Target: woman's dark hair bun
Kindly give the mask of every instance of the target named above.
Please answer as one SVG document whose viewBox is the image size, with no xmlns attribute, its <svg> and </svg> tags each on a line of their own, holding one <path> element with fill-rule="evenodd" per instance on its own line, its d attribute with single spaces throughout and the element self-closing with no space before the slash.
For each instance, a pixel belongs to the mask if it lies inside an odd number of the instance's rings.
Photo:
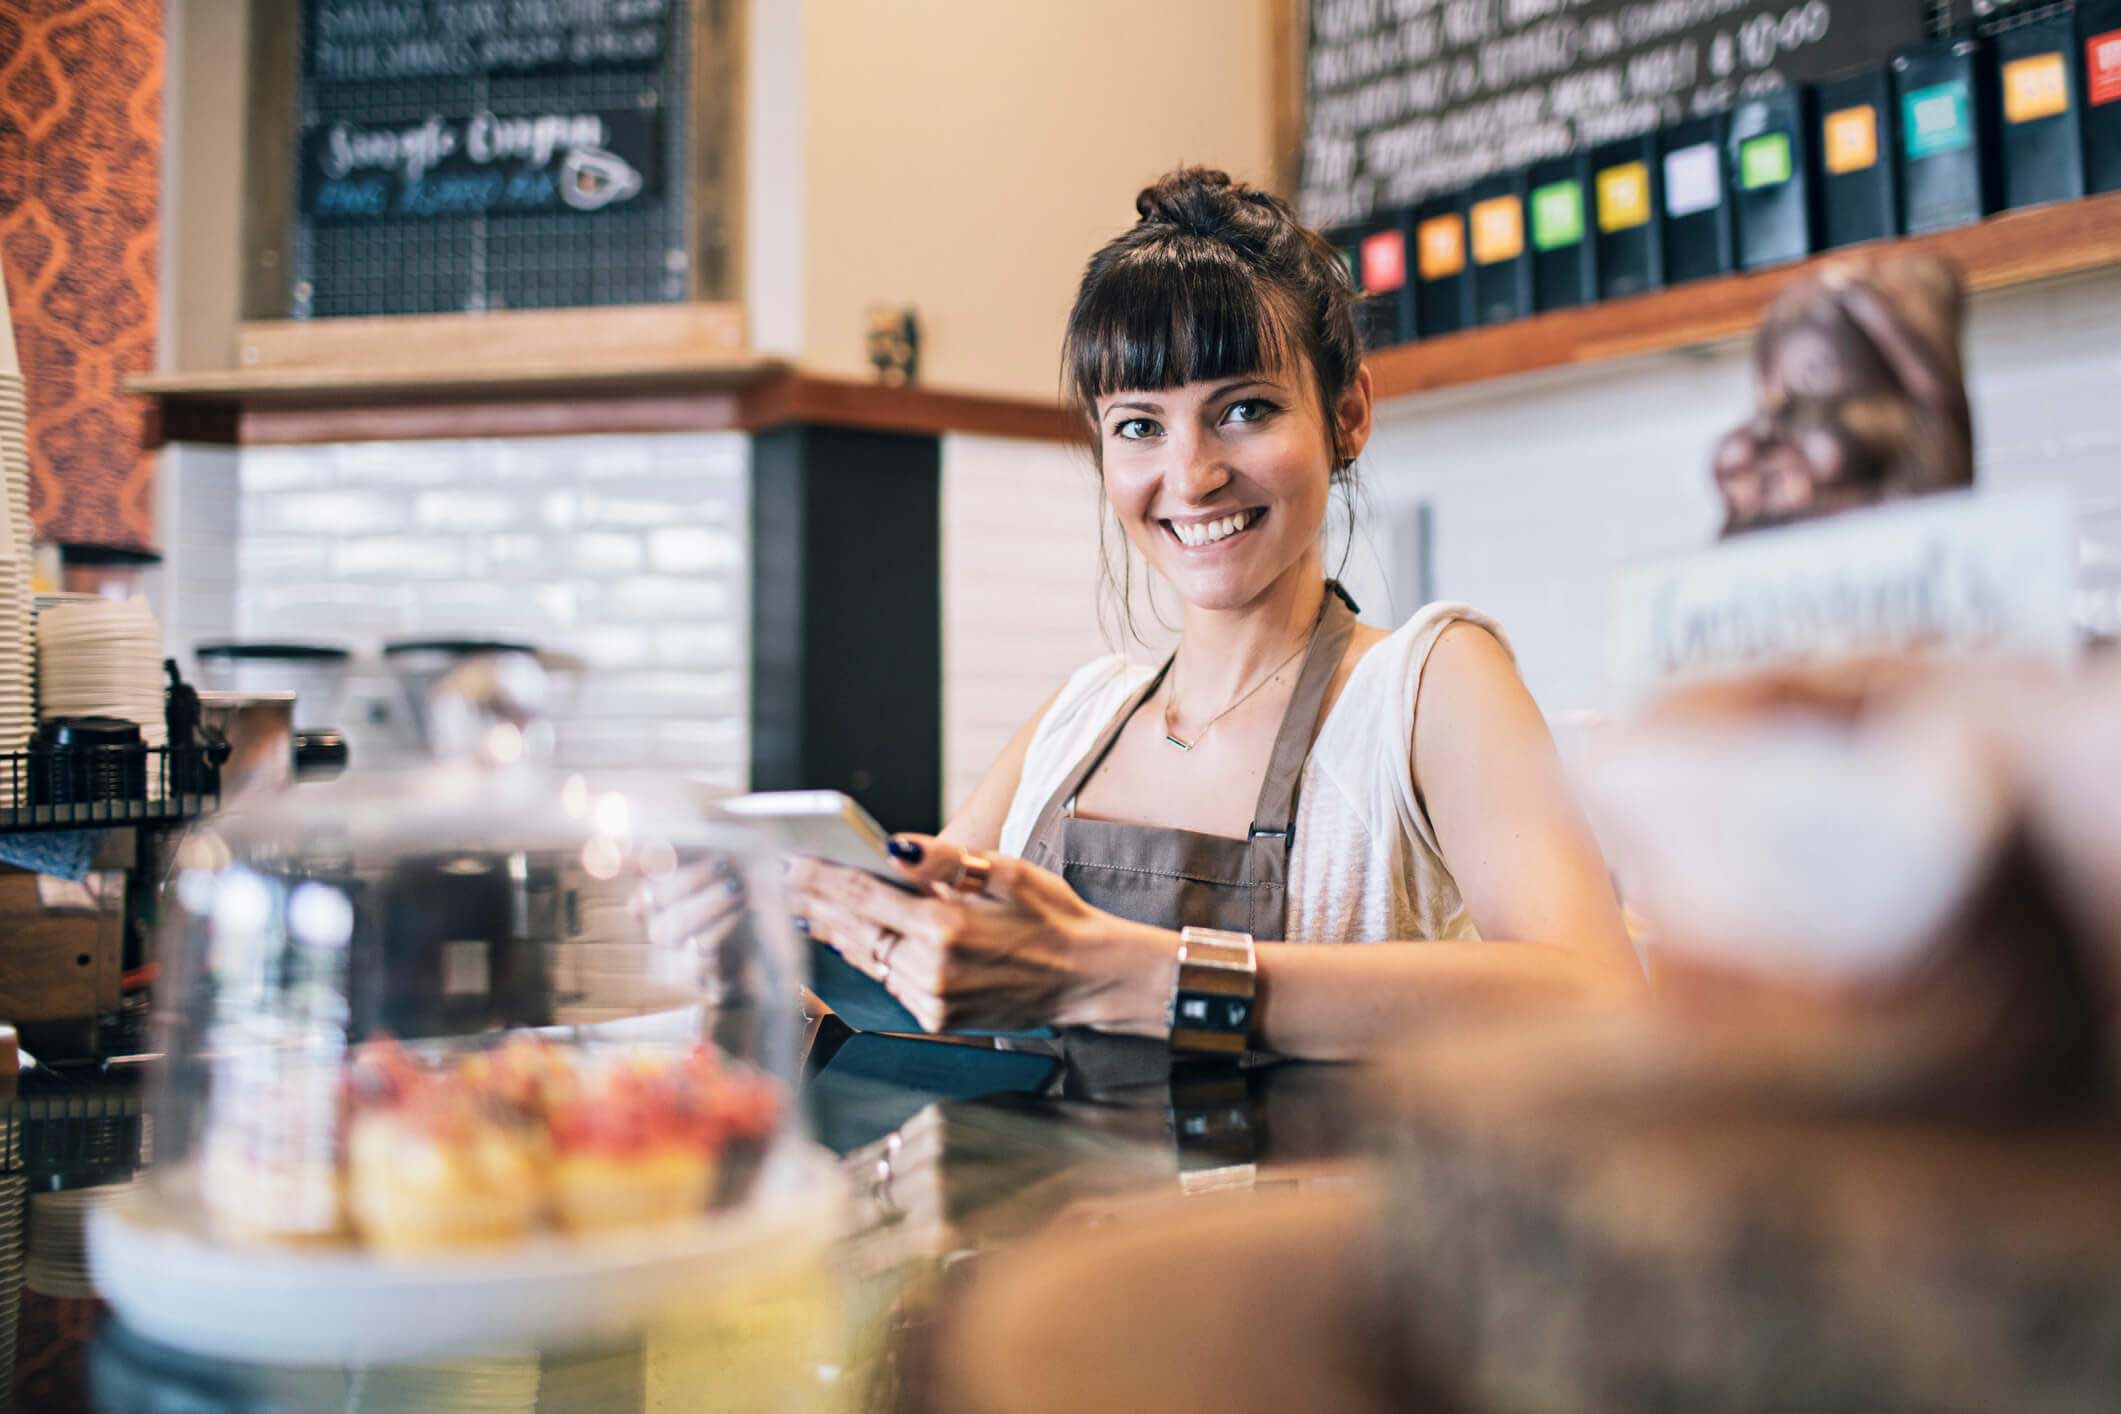
<svg viewBox="0 0 2121 1414">
<path fill-rule="evenodd" d="M 1225 225 L 1236 198 L 1241 192 L 1227 172 L 1215 169 L 1193 166 L 1172 171 L 1138 193 L 1135 204 L 1141 221 L 1166 223 L 1195 233 L 1210 234 Z"/>
</svg>

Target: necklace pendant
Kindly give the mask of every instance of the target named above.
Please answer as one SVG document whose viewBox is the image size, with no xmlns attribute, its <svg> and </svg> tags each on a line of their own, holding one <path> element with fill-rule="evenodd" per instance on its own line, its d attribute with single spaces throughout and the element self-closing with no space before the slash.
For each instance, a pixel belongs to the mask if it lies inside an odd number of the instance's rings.
<svg viewBox="0 0 2121 1414">
<path fill-rule="evenodd" d="M 1191 752 L 1192 744 L 1184 741 L 1167 731 L 1163 738 L 1171 745 L 1182 751 Z"/>
</svg>

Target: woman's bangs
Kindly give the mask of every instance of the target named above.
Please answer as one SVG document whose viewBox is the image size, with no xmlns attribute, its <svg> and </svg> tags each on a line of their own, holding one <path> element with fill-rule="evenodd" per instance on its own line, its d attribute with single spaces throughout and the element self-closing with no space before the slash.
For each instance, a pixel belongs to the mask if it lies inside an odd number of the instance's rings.
<svg viewBox="0 0 2121 1414">
<path fill-rule="evenodd" d="M 1124 390 L 1163 390 L 1194 381 L 1279 373 L 1291 362 L 1293 315 L 1233 261 L 1217 252 L 1186 252 L 1168 247 L 1133 254 L 1101 273 L 1078 306 L 1068 331 L 1066 363 L 1070 393 L 1088 410 L 1106 396 Z"/>
</svg>

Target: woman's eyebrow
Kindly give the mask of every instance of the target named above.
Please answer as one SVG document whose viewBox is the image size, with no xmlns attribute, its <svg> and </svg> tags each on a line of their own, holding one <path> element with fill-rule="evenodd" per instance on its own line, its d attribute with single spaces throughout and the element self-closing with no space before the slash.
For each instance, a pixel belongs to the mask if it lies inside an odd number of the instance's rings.
<svg viewBox="0 0 2121 1414">
<path fill-rule="evenodd" d="M 1122 401 L 1116 401 L 1107 405 L 1106 413 L 1122 409 L 1136 410 L 1159 415 L 1163 410 L 1160 405 L 1152 402 Z"/>
<path fill-rule="evenodd" d="M 1273 379 L 1265 376 L 1253 376 L 1226 383 L 1210 391 L 1207 400 L 1214 401 L 1241 389 L 1257 386 L 1279 390 L 1280 385 Z"/>
</svg>

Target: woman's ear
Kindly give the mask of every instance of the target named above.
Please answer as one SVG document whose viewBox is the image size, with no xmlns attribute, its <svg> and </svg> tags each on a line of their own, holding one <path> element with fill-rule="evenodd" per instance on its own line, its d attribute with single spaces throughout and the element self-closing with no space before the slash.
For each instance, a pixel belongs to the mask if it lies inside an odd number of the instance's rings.
<svg viewBox="0 0 2121 1414">
<path fill-rule="evenodd" d="M 1370 369 L 1366 363 L 1358 367 L 1356 378 L 1341 396 L 1333 410 L 1343 464 L 1352 463 L 1364 450 L 1373 427 L 1374 394 Z"/>
</svg>

